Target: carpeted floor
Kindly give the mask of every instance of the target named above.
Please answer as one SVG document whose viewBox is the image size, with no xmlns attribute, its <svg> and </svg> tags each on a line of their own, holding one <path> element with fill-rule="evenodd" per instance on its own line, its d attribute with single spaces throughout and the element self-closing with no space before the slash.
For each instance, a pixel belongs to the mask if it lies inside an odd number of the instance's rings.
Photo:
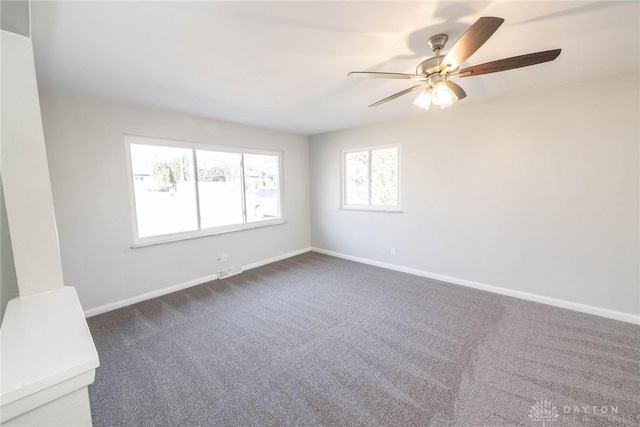
<svg viewBox="0 0 640 427">
<path fill-rule="evenodd" d="M 89 388 L 94 426 L 215 426 L 301 425 L 494 426 L 623 426 L 640 424 L 640 327 L 632 325 L 311 253 L 305 254 L 88 319 L 101 361 L 94 384 Z"/>
</svg>

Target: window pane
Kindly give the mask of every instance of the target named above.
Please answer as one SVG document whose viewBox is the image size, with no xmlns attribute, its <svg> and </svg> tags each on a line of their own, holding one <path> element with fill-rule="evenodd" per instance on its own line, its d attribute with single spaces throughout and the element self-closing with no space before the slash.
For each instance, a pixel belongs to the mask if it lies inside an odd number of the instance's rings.
<svg viewBox="0 0 640 427">
<path fill-rule="evenodd" d="M 369 159 L 369 151 L 350 153 L 345 153 L 345 178 L 346 204 L 369 204 L 369 181 L 368 177 L 369 169 L 368 165 Z"/>
<path fill-rule="evenodd" d="M 247 216 L 247 222 L 252 222 L 276 218 L 281 216 L 280 209 L 280 197 L 279 156 L 256 154 L 244 154 L 244 162 Z"/>
<path fill-rule="evenodd" d="M 241 153 L 232 153 L 197 150 L 196 154 L 198 171 L 198 183 L 200 210 L 201 229 L 243 223 L 241 181 L 241 175 L 240 171 Z"/>
<path fill-rule="evenodd" d="M 398 205 L 398 147 L 374 150 L 371 151 L 371 203 L 375 205 Z"/>
<path fill-rule="evenodd" d="M 139 238 L 188 231 L 197 230 L 196 196 L 192 160 L 192 149 L 136 144 L 130 144 L 138 230 Z"/>
</svg>

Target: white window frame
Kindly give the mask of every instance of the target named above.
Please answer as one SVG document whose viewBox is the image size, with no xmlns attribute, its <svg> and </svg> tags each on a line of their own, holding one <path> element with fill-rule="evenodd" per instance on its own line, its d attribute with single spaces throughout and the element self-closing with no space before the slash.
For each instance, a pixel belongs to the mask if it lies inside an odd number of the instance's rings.
<svg viewBox="0 0 640 427">
<path fill-rule="evenodd" d="M 341 177 L 340 181 L 341 189 L 341 203 L 340 208 L 346 210 L 372 211 L 377 212 L 399 213 L 403 212 L 401 205 L 401 166 L 402 162 L 401 157 L 401 144 L 391 144 L 389 145 L 383 145 L 349 149 L 341 151 Z M 368 161 L 368 182 L 369 202 L 371 199 L 371 152 L 378 150 L 388 149 L 391 148 L 397 148 L 398 152 L 398 186 L 397 190 L 398 198 L 398 205 L 392 205 L 360 204 L 347 204 L 346 159 L 346 154 L 365 152 L 369 152 Z"/>
<path fill-rule="evenodd" d="M 129 191 L 133 238 L 132 248 L 135 248 L 190 239 L 275 225 L 285 224 L 284 179 L 284 152 L 276 150 L 266 150 L 242 147 L 213 145 L 202 143 L 153 137 L 125 134 L 124 139 Z M 194 175 L 194 181 L 196 196 L 197 230 L 165 234 L 140 238 L 138 231 L 138 221 L 135 196 L 135 187 L 131 155 L 131 144 L 173 147 L 191 149 L 193 157 Z M 241 154 L 241 178 L 243 223 L 209 228 L 201 228 L 197 171 L 196 150 L 207 151 L 237 153 Z M 247 222 L 244 163 L 243 154 L 260 154 L 277 156 L 279 160 L 279 180 L 278 184 L 279 198 L 279 210 L 280 216 L 277 218 L 252 222 Z"/>
</svg>

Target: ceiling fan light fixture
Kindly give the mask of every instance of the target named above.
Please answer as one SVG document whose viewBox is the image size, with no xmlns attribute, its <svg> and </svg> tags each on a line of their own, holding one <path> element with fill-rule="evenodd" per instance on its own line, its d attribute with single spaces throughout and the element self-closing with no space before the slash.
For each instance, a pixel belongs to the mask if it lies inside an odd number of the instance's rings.
<svg viewBox="0 0 640 427">
<path fill-rule="evenodd" d="M 426 88 L 417 96 L 413 102 L 415 105 L 426 110 L 428 110 L 430 106 L 431 102 L 432 95 L 431 94 L 431 88 Z"/>
<path fill-rule="evenodd" d="M 515 56 L 460 69 L 461 65 L 465 63 L 477 50 L 485 44 L 488 40 L 505 21 L 500 17 L 480 17 L 480 18 L 470 26 L 445 54 L 440 54 L 448 39 L 448 35 L 443 33 L 432 36 L 429 40 L 429 45 L 435 53 L 433 57 L 425 59 L 416 68 L 415 74 L 363 71 L 350 72 L 347 76 L 413 80 L 421 83 L 396 93 L 368 106 L 373 107 L 380 105 L 416 90 L 423 90 L 414 101 L 414 105 L 427 110 L 432 103 L 441 108 L 445 108 L 468 96 L 462 87 L 449 78 L 456 78 L 476 76 L 526 67 L 555 60 L 562 50 L 556 49 Z"/>
<path fill-rule="evenodd" d="M 431 102 L 441 108 L 445 108 L 450 106 L 458 100 L 458 98 L 452 90 L 446 85 L 445 81 L 442 80 L 436 83 L 431 91 Z"/>
</svg>

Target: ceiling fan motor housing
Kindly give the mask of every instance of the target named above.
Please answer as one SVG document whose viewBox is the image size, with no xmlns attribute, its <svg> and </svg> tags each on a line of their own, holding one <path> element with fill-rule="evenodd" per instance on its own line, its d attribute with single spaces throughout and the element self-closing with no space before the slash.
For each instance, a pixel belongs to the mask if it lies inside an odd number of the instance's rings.
<svg viewBox="0 0 640 427">
<path fill-rule="evenodd" d="M 416 74 L 421 75 L 429 75 L 435 72 L 439 72 L 439 66 L 441 62 L 444 57 L 444 54 L 439 56 L 431 57 L 420 63 L 416 68 Z"/>
</svg>

